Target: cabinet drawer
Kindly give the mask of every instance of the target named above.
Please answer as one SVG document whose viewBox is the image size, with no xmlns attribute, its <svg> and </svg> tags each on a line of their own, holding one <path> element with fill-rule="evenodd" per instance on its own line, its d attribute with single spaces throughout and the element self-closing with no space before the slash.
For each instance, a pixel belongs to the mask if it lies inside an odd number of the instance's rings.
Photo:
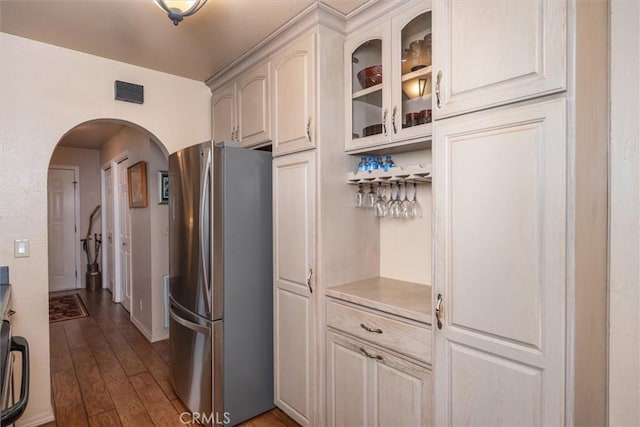
<svg viewBox="0 0 640 427">
<path fill-rule="evenodd" d="M 331 301 L 327 301 L 327 325 L 333 328 L 407 355 L 424 362 L 431 364 L 431 329 L 428 325 L 420 326 L 407 322 Z"/>
</svg>

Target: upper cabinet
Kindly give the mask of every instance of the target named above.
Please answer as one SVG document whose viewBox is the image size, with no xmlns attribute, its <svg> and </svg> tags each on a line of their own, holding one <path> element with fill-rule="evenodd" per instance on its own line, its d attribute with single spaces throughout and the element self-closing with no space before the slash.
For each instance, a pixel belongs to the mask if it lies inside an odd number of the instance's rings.
<svg viewBox="0 0 640 427">
<path fill-rule="evenodd" d="M 345 94 L 346 104 L 345 151 L 357 152 L 373 148 L 383 148 L 431 139 L 431 32 L 431 13 L 428 2 L 420 2 L 381 23 L 377 22 L 349 36 L 345 45 Z"/>
<path fill-rule="evenodd" d="M 250 147 L 271 141 L 270 94 L 270 73 L 269 62 L 265 62 L 244 73 L 236 80 L 215 92 L 212 99 L 213 127 L 213 138 L 216 143 L 228 140 L 238 141 L 242 147 Z"/>
<path fill-rule="evenodd" d="M 567 6 L 565 1 L 534 0 L 526 1 L 494 1 L 462 2 L 450 0 L 433 1 L 434 29 L 434 117 L 440 118 L 483 109 L 561 91 L 566 90 Z"/>
<path fill-rule="evenodd" d="M 296 40 L 279 52 L 272 60 L 273 127 L 273 155 L 276 156 L 304 150 L 316 147 L 315 128 L 315 45 L 315 34 L 311 33 L 303 38 Z"/>
<path fill-rule="evenodd" d="M 215 92 L 212 97 L 213 135 L 213 140 L 216 142 L 235 140 L 236 122 L 235 91 L 236 83 L 232 83 Z"/>
</svg>

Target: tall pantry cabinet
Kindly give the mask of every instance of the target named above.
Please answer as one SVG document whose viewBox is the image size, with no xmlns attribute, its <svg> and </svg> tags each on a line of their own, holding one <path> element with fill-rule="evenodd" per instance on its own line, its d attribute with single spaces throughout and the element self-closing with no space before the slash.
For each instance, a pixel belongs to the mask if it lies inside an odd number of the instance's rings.
<svg viewBox="0 0 640 427">
<path fill-rule="evenodd" d="M 434 202 L 434 304 L 440 303 L 441 328 L 434 328 L 434 425 L 605 425 L 606 353 L 607 111 L 607 6 L 605 1 L 470 1 L 434 0 L 434 72 L 433 180 Z"/>
</svg>

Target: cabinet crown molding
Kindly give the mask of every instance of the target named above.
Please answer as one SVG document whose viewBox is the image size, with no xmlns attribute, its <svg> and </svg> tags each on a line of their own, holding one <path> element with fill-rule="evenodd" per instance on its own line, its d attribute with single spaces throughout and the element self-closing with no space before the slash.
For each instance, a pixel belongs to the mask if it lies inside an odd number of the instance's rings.
<svg viewBox="0 0 640 427">
<path fill-rule="evenodd" d="M 259 43 L 205 82 L 212 92 L 227 84 L 240 73 L 257 64 L 268 59 L 275 53 L 294 40 L 302 37 L 318 26 L 322 26 L 344 35 L 346 31 L 346 24 L 347 16 L 327 5 L 320 2 L 315 2 Z M 358 11 L 370 4 L 371 1 L 355 10 Z"/>
</svg>

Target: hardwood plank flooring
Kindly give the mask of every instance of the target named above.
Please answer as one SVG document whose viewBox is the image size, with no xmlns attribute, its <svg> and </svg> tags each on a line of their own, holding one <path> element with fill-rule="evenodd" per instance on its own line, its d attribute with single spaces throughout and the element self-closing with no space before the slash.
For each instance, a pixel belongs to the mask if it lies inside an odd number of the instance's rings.
<svg viewBox="0 0 640 427">
<path fill-rule="evenodd" d="M 45 425 L 49 427 L 183 426 L 178 414 L 189 411 L 177 397 L 170 383 L 170 352 L 167 340 L 150 344 L 129 320 L 129 315 L 120 304 L 111 303 L 111 293 L 107 291 L 88 292 L 80 290 L 80 294 L 89 312 L 89 317 L 50 324 L 52 398 L 56 421 Z M 280 409 L 276 408 L 268 412 L 243 423 L 242 427 L 300 427 Z"/>
</svg>

